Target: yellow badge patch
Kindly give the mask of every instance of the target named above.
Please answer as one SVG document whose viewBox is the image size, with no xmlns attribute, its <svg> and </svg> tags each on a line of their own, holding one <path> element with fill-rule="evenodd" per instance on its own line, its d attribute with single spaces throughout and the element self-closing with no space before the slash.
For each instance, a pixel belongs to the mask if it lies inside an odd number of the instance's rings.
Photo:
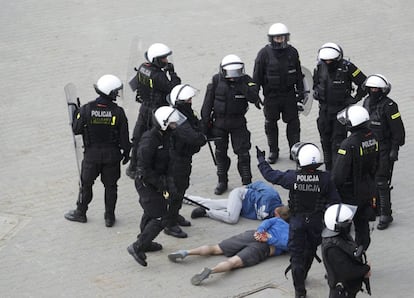
<svg viewBox="0 0 414 298">
<path fill-rule="evenodd" d="M 342 149 L 338 149 L 338 154 L 345 155 L 346 155 L 346 150 Z"/>
</svg>

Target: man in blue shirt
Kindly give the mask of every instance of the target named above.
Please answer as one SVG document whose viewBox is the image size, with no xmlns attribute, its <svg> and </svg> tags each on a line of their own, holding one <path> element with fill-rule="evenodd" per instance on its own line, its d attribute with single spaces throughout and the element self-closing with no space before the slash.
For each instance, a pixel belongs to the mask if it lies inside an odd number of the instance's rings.
<svg viewBox="0 0 414 298">
<path fill-rule="evenodd" d="M 208 210 L 202 207 L 198 207 L 194 209 L 191 215 L 192 218 L 206 217 L 232 224 L 236 224 L 241 216 L 249 219 L 262 220 L 273 216 L 275 208 L 283 205 L 278 192 L 270 185 L 262 181 L 256 181 L 256 182 L 240 187 L 233 189 L 230 193 L 228 199 L 212 199 L 188 195 L 188 198 L 210 209 Z"/>
<path fill-rule="evenodd" d="M 263 221 L 256 230 L 249 230 L 224 240 L 218 244 L 211 246 L 206 245 L 188 250 L 179 250 L 168 255 L 169 261 L 176 262 L 180 259 L 182 260 L 189 255 L 198 255 L 202 256 L 215 255 L 225 255 L 228 259 L 219 263 L 215 266 L 211 268 L 205 267 L 202 272 L 194 275 L 191 280 L 192 285 L 198 285 L 212 274 L 217 273 L 226 272 L 234 269 L 256 265 L 270 257 L 280 255 L 288 250 L 289 226 L 287 222 L 289 219 L 289 208 L 285 206 L 278 206 L 274 212 L 274 217 Z"/>
</svg>

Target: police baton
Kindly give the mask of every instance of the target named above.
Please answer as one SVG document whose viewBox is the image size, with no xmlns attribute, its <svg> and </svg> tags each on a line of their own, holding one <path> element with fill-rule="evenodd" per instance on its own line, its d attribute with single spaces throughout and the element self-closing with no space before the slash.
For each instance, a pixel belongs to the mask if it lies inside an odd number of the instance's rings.
<svg viewBox="0 0 414 298">
<path fill-rule="evenodd" d="M 213 141 L 221 140 L 221 137 L 207 137 L 207 141 L 206 139 L 212 158 L 215 166 L 217 166 L 217 162 L 215 156 L 212 146 L 210 142 Z"/>
<path fill-rule="evenodd" d="M 211 209 L 203 205 L 202 204 L 195 201 L 185 196 L 183 198 L 191 203 L 196 205 L 206 210 L 210 210 Z"/>
</svg>

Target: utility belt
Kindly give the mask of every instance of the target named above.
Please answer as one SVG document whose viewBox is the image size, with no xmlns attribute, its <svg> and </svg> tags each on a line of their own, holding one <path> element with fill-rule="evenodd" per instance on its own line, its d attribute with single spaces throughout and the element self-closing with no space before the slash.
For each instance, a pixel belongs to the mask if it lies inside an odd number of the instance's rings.
<svg viewBox="0 0 414 298">
<path fill-rule="evenodd" d="M 312 219 L 316 217 L 320 218 L 322 215 L 322 211 L 315 211 L 311 212 L 292 212 L 292 216 L 298 217 L 303 219 L 305 223 L 309 223 Z"/>
</svg>

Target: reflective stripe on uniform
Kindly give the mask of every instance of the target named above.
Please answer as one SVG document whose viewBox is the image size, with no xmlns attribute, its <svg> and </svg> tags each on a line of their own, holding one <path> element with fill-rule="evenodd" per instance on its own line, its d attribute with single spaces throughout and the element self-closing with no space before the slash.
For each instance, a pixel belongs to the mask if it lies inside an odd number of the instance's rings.
<svg viewBox="0 0 414 298">
<path fill-rule="evenodd" d="M 400 112 L 398 112 L 396 113 L 392 115 L 391 114 L 391 119 L 394 120 L 399 117 L 400 117 Z"/>
<path fill-rule="evenodd" d="M 355 77 L 362 71 L 360 69 L 356 69 L 352 74 L 353 77 Z"/>
<path fill-rule="evenodd" d="M 342 149 L 338 149 L 338 154 L 345 155 L 346 155 L 346 150 Z"/>
<path fill-rule="evenodd" d="M 112 126 L 115 125 L 116 121 L 116 116 L 112 116 L 111 126 L 112 124 Z"/>
</svg>

